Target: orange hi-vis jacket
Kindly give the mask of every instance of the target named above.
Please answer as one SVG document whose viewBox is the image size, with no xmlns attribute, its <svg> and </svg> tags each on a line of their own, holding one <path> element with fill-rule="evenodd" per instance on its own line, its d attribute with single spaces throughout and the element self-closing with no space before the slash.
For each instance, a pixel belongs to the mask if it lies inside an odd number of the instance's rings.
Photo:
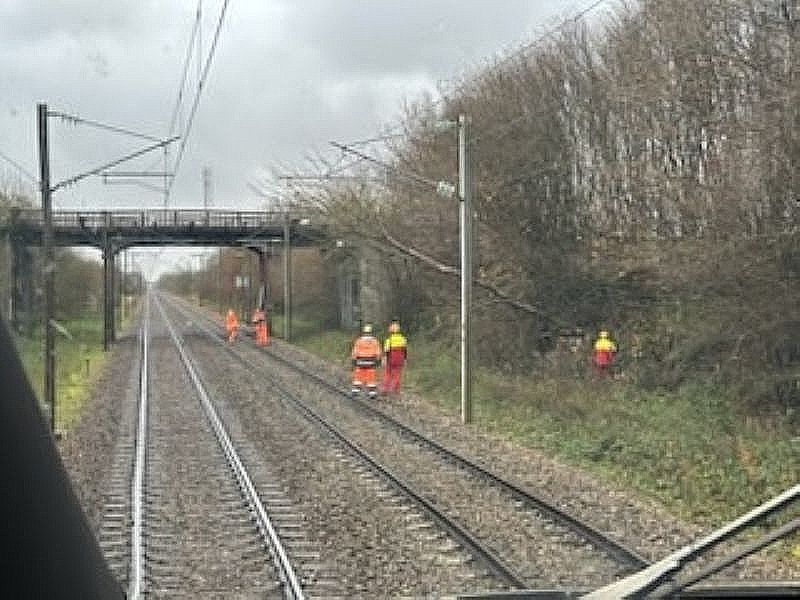
<svg viewBox="0 0 800 600">
<path fill-rule="evenodd" d="M 361 335 L 354 343 L 351 354 L 351 357 L 357 367 L 377 367 L 380 363 L 382 353 L 379 341 L 373 335 Z"/>
<path fill-rule="evenodd" d="M 594 345 L 594 361 L 597 366 L 602 367 L 609 366 L 612 362 L 617 349 L 616 345 L 610 338 L 599 338 Z"/>
<path fill-rule="evenodd" d="M 238 319 L 234 311 L 231 308 L 226 315 L 225 322 L 225 327 L 229 342 L 233 342 L 238 335 L 239 323 Z"/>
</svg>

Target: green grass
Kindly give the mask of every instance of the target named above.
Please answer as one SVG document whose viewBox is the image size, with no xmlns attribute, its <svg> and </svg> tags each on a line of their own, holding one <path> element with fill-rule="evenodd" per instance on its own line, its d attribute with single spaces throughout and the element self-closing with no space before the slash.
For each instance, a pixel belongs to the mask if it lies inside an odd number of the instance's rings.
<svg viewBox="0 0 800 600">
<path fill-rule="evenodd" d="M 291 325 L 292 325 L 291 337 L 293 341 L 302 340 L 308 340 L 312 342 L 319 336 L 326 334 L 320 318 L 312 315 L 307 315 L 296 313 L 292 315 Z M 270 316 L 273 336 L 283 337 L 284 329 L 284 319 L 281 313 L 277 311 Z"/>
<path fill-rule="evenodd" d="M 474 420 L 477 426 L 546 452 L 663 503 L 673 513 L 690 522 L 712 525 L 730 519 L 800 481 L 800 441 L 788 423 L 761 420 L 741 414 L 726 400 L 725 391 L 713 387 L 687 386 L 674 393 L 643 391 L 631 383 L 548 377 L 511 377 L 478 368 L 473 383 Z M 411 337 L 410 358 L 405 377 L 406 385 L 450 413 L 460 412 L 460 382 L 458 349 Z M 341 362 L 349 351 L 351 333 L 328 332 L 301 340 L 299 344 L 324 358 Z"/>
<path fill-rule="evenodd" d="M 102 349 L 102 320 L 95 318 L 85 318 L 66 321 L 62 323 L 73 337 L 72 341 L 57 333 L 55 346 L 56 358 L 56 430 L 67 430 L 71 427 L 81 410 L 87 397 L 89 386 L 94 376 L 99 373 L 105 361 L 105 355 Z M 40 330 L 32 337 L 17 338 L 17 347 L 28 377 L 41 403 L 43 398 L 43 338 Z"/>
</svg>

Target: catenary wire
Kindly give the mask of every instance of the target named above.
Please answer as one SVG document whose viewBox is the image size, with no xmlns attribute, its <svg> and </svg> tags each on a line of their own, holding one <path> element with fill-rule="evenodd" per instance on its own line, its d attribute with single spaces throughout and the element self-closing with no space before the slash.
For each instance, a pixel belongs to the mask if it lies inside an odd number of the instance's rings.
<svg viewBox="0 0 800 600">
<path fill-rule="evenodd" d="M 161 138 L 137 132 L 117 126 L 112 125 L 84 118 L 58 111 L 48 111 L 48 116 L 56 117 L 74 124 L 81 124 L 112 132 L 139 138 L 149 141 L 159 142 L 164 140 Z"/>
<path fill-rule="evenodd" d="M 545 40 L 550 38 L 570 24 L 576 23 L 603 4 L 609 0 L 596 0 L 589 5 L 507 56 L 497 64 L 500 65 L 515 59 L 523 55 Z M 404 133 L 396 133 L 397 128 L 404 127 L 403 123 L 390 128 L 385 134 L 351 143 L 339 143 L 333 144 L 343 152 L 359 155 L 365 160 L 398 174 L 402 174 L 402 170 L 379 159 L 355 151 L 351 146 L 360 145 L 402 137 Z M 477 146 L 478 142 L 489 137 L 509 131 L 520 123 L 547 112 L 543 109 L 532 113 L 525 113 L 471 137 L 468 141 L 469 146 Z M 414 173 L 404 178 L 426 183 L 430 185 L 430 181 L 423 176 Z M 438 106 L 447 98 L 443 96 L 433 103 L 432 107 Z M 459 87 L 464 92 L 466 84 Z M 543 169 L 544 173 L 550 169 Z"/>
<path fill-rule="evenodd" d="M 193 52 L 197 49 L 198 81 L 198 89 L 194 100 L 190 117 L 182 136 L 182 142 L 176 159 L 171 170 L 171 175 L 165 178 L 162 190 L 165 196 L 164 208 L 166 208 L 168 200 L 177 172 L 194 115 L 204 83 L 205 75 L 214 52 L 222 21 L 228 4 L 228 0 L 223 5 L 217 26 L 212 46 L 204 69 L 201 68 L 201 50 L 202 0 L 198 0 L 194 22 L 187 47 L 178 93 L 170 122 L 169 129 L 170 135 L 174 132 L 183 101 Z M 158 262 L 164 252 L 164 248 L 160 248 L 155 257 L 152 257 L 150 273 L 154 264 Z M 165 148 L 164 165 L 167 171 L 168 154 Z"/>
<path fill-rule="evenodd" d="M 190 40 L 187 46 L 187 51 L 182 73 L 178 94 L 168 130 L 170 135 L 173 133 L 181 105 L 183 101 L 183 95 L 185 88 L 192 54 L 200 26 L 200 6 L 201 0 L 198 0 L 198 7 L 196 12 L 194 24 L 190 36 Z"/>
<path fill-rule="evenodd" d="M 0 157 L 14 167 L 23 175 L 29 180 L 38 186 L 39 182 L 38 178 L 33 175 L 26 169 L 18 163 L 1 151 L 0 152 Z"/>
<path fill-rule="evenodd" d="M 204 64 L 201 78 L 198 82 L 198 86 L 190 112 L 184 133 L 181 137 L 181 142 L 172 171 L 173 176 L 168 185 L 168 192 L 172 187 L 179 167 L 181 162 L 189 135 L 204 87 L 217 46 L 222 26 L 229 2 L 229 0 L 225 0 L 221 9 L 208 55 Z"/>
<path fill-rule="evenodd" d="M 569 25 L 576 23 L 610 0 L 595 0 L 591 4 L 547 30 L 524 45 L 498 61 L 496 66 L 500 66 L 517 58 L 534 48 L 544 41 L 552 37 Z M 383 141 L 404 135 L 400 130 L 406 126 L 403 122 L 387 128 L 385 133 L 366 140 L 346 143 L 350 146 L 371 142 Z M 440 107 L 452 94 L 465 92 L 469 82 L 457 86 L 447 94 L 442 95 L 436 100 L 431 103 L 430 108 L 434 109 Z"/>
</svg>

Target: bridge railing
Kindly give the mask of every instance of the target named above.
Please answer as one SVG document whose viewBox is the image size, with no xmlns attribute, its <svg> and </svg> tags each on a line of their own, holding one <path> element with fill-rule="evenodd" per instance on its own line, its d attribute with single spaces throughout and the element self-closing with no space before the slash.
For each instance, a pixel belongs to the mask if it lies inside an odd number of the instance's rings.
<svg viewBox="0 0 800 600">
<path fill-rule="evenodd" d="M 181 227 L 199 226 L 217 228 L 246 229 L 277 225 L 283 223 L 286 216 L 284 212 L 270 211 L 235 211 L 180 209 L 150 209 L 146 210 L 96 211 L 54 211 L 52 217 L 53 226 L 57 228 L 81 228 L 100 229 L 104 228 Z M 22 209 L 15 212 L 13 219 L 17 224 L 39 227 L 44 225 L 43 211 L 36 209 Z M 291 221 L 304 220 L 305 216 L 291 214 Z"/>
</svg>

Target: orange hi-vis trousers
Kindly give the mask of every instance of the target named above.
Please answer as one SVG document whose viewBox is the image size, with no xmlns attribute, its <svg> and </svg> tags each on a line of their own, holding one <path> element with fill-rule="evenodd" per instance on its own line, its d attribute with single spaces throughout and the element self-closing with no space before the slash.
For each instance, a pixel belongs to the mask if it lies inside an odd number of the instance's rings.
<svg viewBox="0 0 800 600">
<path fill-rule="evenodd" d="M 352 382 L 354 387 L 358 387 L 362 386 L 367 387 L 377 387 L 377 366 L 357 366 L 353 368 L 352 377 Z"/>
<path fill-rule="evenodd" d="M 377 368 L 380 365 L 382 352 L 379 342 L 374 336 L 368 335 L 361 335 L 354 343 L 351 355 L 353 366 L 352 378 L 353 388 L 358 388 L 362 386 L 373 388 L 377 386 L 376 377 Z"/>
</svg>

